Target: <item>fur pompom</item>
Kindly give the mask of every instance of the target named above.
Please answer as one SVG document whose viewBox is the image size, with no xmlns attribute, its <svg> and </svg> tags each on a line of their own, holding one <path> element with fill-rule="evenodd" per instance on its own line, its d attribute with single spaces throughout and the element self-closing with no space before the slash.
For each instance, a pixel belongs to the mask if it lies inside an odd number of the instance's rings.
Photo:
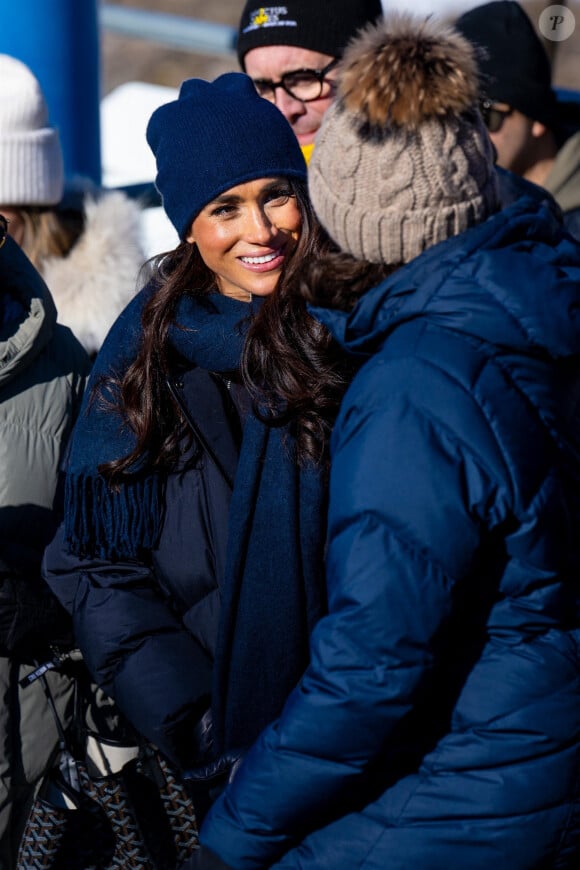
<svg viewBox="0 0 580 870">
<path fill-rule="evenodd" d="M 391 125 L 413 128 L 429 118 L 460 114 L 474 105 L 478 94 L 479 85 L 475 48 L 452 27 L 431 18 L 421 19 L 405 13 L 388 14 L 377 24 L 366 28 L 348 46 L 344 55 L 339 85 L 339 95 L 347 109 L 362 125 L 381 130 Z"/>
</svg>

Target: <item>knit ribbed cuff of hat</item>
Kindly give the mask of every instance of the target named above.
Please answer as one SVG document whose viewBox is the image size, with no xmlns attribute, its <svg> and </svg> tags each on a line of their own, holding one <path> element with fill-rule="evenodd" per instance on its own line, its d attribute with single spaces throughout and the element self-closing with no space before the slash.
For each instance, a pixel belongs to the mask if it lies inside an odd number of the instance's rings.
<svg viewBox="0 0 580 870">
<path fill-rule="evenodd" d="M 324 226 L 332 226 L 332 237 L 338 245 L 358 259 L 371 262 L 397 265 L 407 263 L 431 246 L 458 234 L 479 223 L 495 210 L 495 196 L 478 195 L 468 201 L 440 207 L 436 210 L 431 207 L 402 212 L 400 208 L 386 208 L 380 216 L 364 209 L 351 207 L 347 210 L 331 196 L 326 197 L 318 192 L 317 209 Z"/>
<path fill-rule="evenodd" d="M 64 184 L 62 156 L 57 130 L 48 127 L 33 131 L 27 131 L 25 135 L 17 133 L 10 135 L 0 135 L 0 202 L 9 205 L 55 205 L 62 199 Z"/>
</svg>

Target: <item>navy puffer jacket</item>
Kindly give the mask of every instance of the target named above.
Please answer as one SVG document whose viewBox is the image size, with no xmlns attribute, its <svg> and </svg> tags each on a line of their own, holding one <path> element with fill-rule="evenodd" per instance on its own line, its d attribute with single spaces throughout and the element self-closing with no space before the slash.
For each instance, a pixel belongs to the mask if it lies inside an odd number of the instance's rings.
<svg viewBox="0 0 580 870">
<path fill-rule="evenodd" d="M 156 745 L 181 769 L 195 764 L 199 747 L 191 737 L 197 721 L 210 706 L 212 672 L 220 614 L 219 580 L 224 574 L 231 485 L 236 469 L 241 438 L 241 422 L 227 388 L 218 376 L 201 369 L 192 368 L 182 373 L 173 386 L 182 405 L 217 452 L 219 467 L 204 454 L 199 462 L 186 453 L 177 469 L 168 475 L 165 489 L 163 530 L 158 543 L 146 559 L 103 560 L 96 558 L 80 558 L 65 545 L 63 524 L 45 553 L 45 578 L 73 617 L 75 631 L 89 670 L 99 685 L 109 692 L 135 727 Z M 209 406 L 213 412 L 204 415 L 200 410 Z"/>
<path fill-rule="evenodd" d="M 264 867 L 396 870 L 524 870 L 580 866 L 580 249 L 544 207 L 522 200 L 472 230 L 431 248 L 363 297 L 350 315 L 316 311 L 346 349 L 366 360 L 346 394 L 333 435 L 328 560 L 329 613 L 315 628 L 311 644 L 311 663 L 280 717 L 255 743 L 232 785 L 213 807 L 201 831 L 201 841 L 235 869 Z"/>
</svg>

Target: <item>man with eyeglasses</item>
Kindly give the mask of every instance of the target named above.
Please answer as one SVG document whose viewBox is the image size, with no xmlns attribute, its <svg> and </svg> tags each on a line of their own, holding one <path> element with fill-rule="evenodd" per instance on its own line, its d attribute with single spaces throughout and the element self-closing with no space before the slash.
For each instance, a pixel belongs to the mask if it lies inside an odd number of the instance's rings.
<svg viewBox="0 0 580 870">
<path fill-rule="evenodd" d="M 565 225 L 572 234 L 580 239 L 580 116 L 575 123 L 566 119 L 552 87 L 550 62 L 543 45 L 524 9 L 515 0 L 494 0 L 465 12 L 454 24 L 465 37 L 482 49 L 479 65 L 486 98 L 481 103 L 482 115 L 497 153 L 497 165 L 547 190 L 554 198 L 562 210 Z"/>
<path fill-rule="evenodd" d="M 308 163 L 315 137 L 325 113 L 335 98 L 334 81 L 337 66 L 347 43 L 357 31 L 383 14 L 380 0 L 289 0 L 284 5 L 270 6 L 259 6 L 255 0 L 249 0 L 244 6 L 238 30 L 237 52 L 240 66 L 253 80 L 260 95 L 276 104 L 291 125 Z"/>
</svg>

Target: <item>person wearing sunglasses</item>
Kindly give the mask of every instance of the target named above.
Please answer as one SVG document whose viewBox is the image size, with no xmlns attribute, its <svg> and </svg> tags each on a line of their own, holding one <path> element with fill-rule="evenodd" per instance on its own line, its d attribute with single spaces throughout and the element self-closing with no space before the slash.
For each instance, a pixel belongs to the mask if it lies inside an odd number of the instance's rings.
<svg viewBox="0 0 580 870">
<path fill-rule="evenodd" d="M 308 161 L 312 152 L 315 136 L 325 114 L 335 98 L 334 81 L 341 56 L 348 41 L 360 29 L 382 15 L 381 0 L 335 0 L 330 11 L 329 4 L 321 1 L 293 0 L 281 6 L 260 6 L 253 0 L 248 0 L 243 9 L 238 30 L 237 51 L 240 66 L 253 80 L 259 94 L 275 104 L 288 120 Z"/>
<path fill-rule="evenodd" d="M 577 118 L 566 118 L 551 83 L 552 76 L 549 58 L 531 20 L 520 4 L 511 0 L 494 0 L 467 11 L 456 20 L 456 28 L 468 39 L 480 48 L 478 62 L 486 93 L 480 108 L 491 139 L 496 149 L 498 165 L 548 191 L 560 206 L 566 228 L 580 239 L 580 112 Z"/>
</svg>

